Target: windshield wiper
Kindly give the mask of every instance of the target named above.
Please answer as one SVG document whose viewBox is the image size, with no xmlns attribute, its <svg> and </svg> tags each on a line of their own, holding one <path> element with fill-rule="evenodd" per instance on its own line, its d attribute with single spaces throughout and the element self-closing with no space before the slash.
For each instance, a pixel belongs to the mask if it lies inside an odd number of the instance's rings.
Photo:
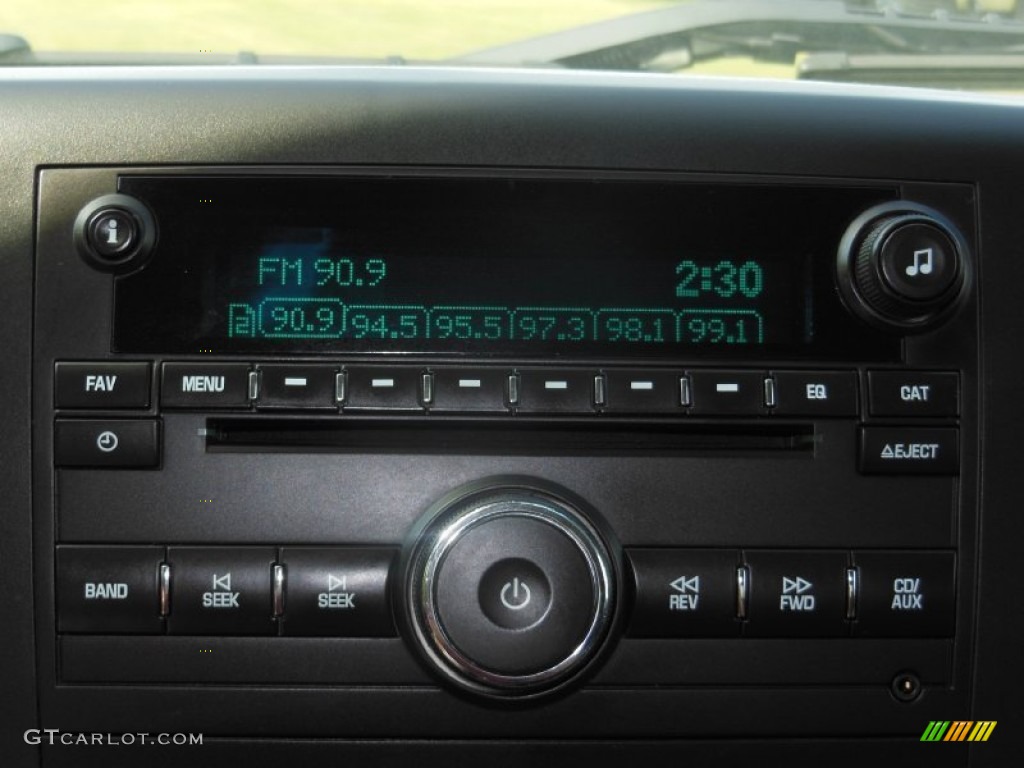
<svg viewBox="0 0 1024 768">
<path fill-rule="evenodd" d="M 1024 72 L 1024 54 L 851 54 L 837 52 L 833 53 L 816 53 L 801 57 L 796 66 L 797 79 L 947 88 L 958 87 L 973 90 L 996 90 L 1019 91 Z"/>
<path fill-rule="evenodd" d="M 779 62 L 794 62 L 798 53 L 841 51 L 848 54 L 913 53 L 1024 53 L 1024 23 L 993 15 L 961 15 L 938 11 L 928 14 L 903 12 L 893 7 L 860 7 L 832 0 L 696 0 L 662 9 L 625 16 L 477 52 L 457 58 L 457 63 L 649 71 L 676 71 L 699 61 L 734 55 Z"/>
</svg>

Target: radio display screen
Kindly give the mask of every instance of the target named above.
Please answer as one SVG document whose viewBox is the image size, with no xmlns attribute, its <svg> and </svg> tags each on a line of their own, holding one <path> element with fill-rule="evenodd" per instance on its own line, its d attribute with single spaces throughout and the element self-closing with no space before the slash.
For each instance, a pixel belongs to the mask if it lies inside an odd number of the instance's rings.
<svg viewBox="0 0 1024 768">
<path fill-rule="evenodd" d="M 893 188 L 702 184 L 645 180 L 452 176 L 184 176 L 124 176 L 118 190 L 141 199 L 153 212 L 159 229 L 155 251 L 144 269 L 116 279 L 113 347 L 120 353 L 402 353 L 536 358 L 899 359 L 900 341 L 865 327 L 846 312 L 837 296 L 833 274 L 836 250 L 845 227 L 862 209 L 897 197 Z"/>
</svg>

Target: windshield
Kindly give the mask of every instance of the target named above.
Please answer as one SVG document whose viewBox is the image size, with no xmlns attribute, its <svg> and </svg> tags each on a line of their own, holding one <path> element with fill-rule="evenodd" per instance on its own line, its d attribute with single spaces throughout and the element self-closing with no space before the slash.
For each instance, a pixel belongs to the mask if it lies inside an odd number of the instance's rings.
<svg viewBox="0 0 1024 768">
<path fill-rule="evenodd" d="M 854 81 L 1024 93 L 1024 0 L 671 0 L 162 0 L 4 0 L 0 6 L 0 65 L 113 64 L 280 64 L 288 63 L 540 67 Z"/>
</svg>

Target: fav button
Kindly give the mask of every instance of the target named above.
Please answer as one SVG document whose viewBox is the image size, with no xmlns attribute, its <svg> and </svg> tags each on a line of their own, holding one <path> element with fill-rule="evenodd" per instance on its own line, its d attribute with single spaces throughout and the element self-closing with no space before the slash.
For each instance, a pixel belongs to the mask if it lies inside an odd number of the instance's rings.
<svg viewBox="0 0 1024 768">
<path fill-rule="evenodd" d="M 150 401 L 150 362 L 115 363 L 59 361 L 55 365 L 55 407 L 60 408 L 148 408 Z"/>
</svg>

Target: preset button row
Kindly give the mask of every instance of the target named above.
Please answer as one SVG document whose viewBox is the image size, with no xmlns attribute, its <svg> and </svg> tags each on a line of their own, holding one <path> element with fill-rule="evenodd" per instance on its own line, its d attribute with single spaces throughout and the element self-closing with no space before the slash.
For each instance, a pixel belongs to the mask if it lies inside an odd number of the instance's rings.
<svg viewBox="0 0 1024 768">
<path fill-rule="evenodd" d="M 166 408 L 213 409 L 224 408 L 335 409 L 375 411 L 500 412 L 513 408 L 526 413 L 587 413 L 596 409 L 609 413 L 642 414 L 688 413 L 696 415 L 734 415 L 853 416 L 858 414 L 858 377 L 856 371 L 791 371 L 627 369 L 517 369 L 494 367 L 343 366 L 319 364 L 264 364 L 204 362 L 171 362 L 162 364 L 160 404 Z M 55 405 L 59 408 L 149 408 L 151 363 L 59 361 L 55 366 Z M 955 372 L 877 370 L 867 372 L 869 412 L 873 416 L 956 416 L 959 412 L 959 375 Z"/>
</svg>

